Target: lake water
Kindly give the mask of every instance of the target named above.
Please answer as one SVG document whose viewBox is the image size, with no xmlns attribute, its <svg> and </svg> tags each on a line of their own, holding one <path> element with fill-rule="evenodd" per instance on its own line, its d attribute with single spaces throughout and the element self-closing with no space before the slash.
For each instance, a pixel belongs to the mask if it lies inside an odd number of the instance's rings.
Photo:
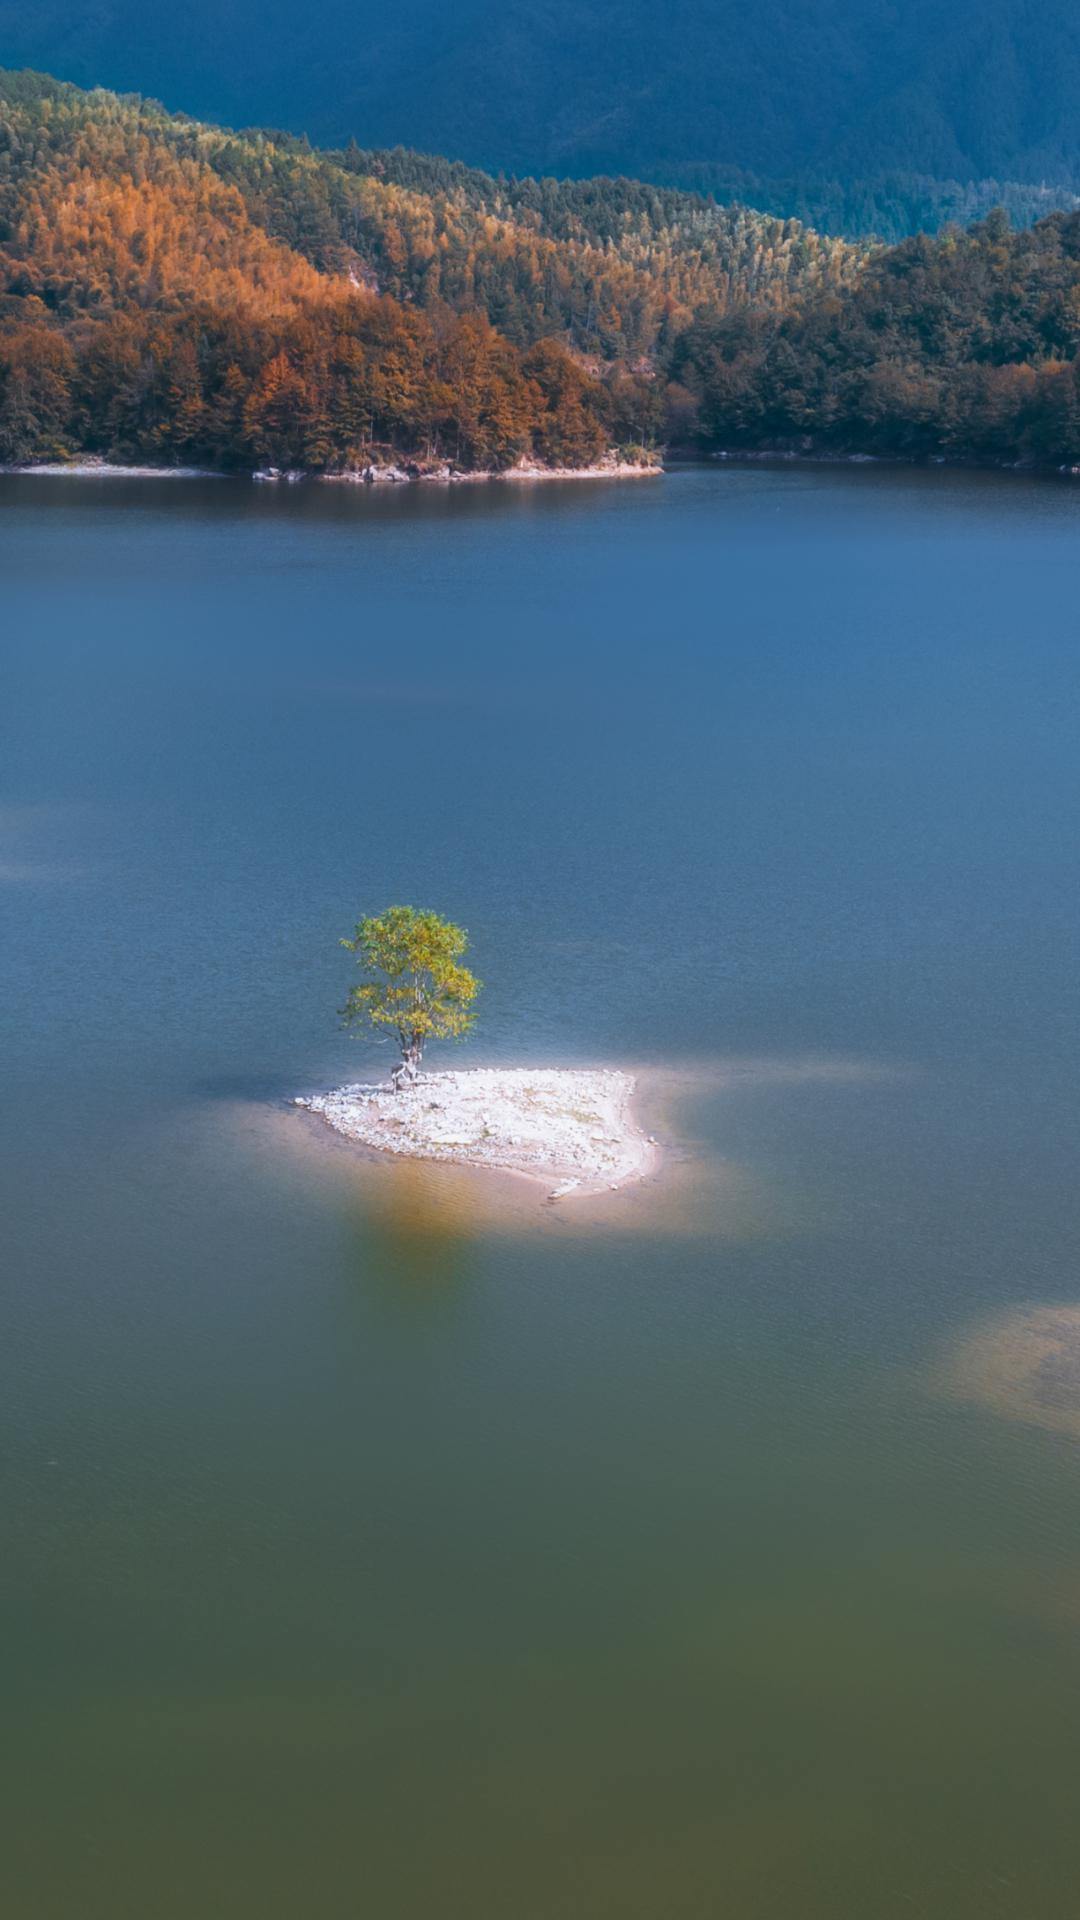
<svg viewBox="0 0 1080 1920">
<path fill-rule="evenodd" d="M 1079 491 L 990 475 L 764 468 L 676 474 L 661 482 L 387 491 L 184 482 L 0 479 L 0 854 L 5 1323 L 2 1365 L 6 1825 L 0 1907 L 20 1920 L 616 1920 L 1072 1920 L 1080 1863 L 1080 1373 L 1067 1353 L 1052 1378 L 1053 1418 L 1012 1374 L 1032 1307 L 1077 1304 Z M 659 1185 L 574 1211 L 521 1184 L 436 1168 L 368 1165 L 285 1103 L 387 1060 L 337 1028 L 352 961 L 336 944 L 360 913 L 400 899 L 437 907 L 467 925 L 485 990 L 475 1039 L 444 1062 L 628 1062 L 641 1067 L 670 1159 Z M 1004 1377 L 972 1387 L 962 1357 L 989 1337 Z"/>
</svg>

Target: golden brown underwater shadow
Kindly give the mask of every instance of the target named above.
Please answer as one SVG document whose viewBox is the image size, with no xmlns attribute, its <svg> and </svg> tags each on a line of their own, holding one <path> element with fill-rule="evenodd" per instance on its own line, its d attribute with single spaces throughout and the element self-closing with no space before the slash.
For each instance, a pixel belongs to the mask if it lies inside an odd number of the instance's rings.
<svg viewBox="0 0 1080 1920">
<path fill-rule="evenodd" d="M 443 1187 L 427 1178 L 421 1162 L 403 1159 L 379 1169 L 380 1177 L 357 1188 L 346 1205 L 345 1220 L 357 1271 L 367 1285 L 383 1283 L 397 1296 L 404 1288 L 424 1297 L 454 1293 L 469 1277 L 469 1256 L 482 1232 L 472 1194 L 455 1183 Z"/>
</svg>

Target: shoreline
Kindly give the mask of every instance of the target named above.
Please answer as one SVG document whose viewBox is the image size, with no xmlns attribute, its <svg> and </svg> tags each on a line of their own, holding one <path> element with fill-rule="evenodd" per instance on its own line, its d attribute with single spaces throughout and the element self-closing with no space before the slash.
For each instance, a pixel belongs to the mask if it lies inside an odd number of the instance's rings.
<svg viewBox="0 0 1080 1920">
<path fill-rule="evenodd" d="M 155 466 L 143 464 L 125 465 L 102 460 L 87 459 L 73 462 L 48 462 L 0 466 L 0 476 L 87 477 L 116 478 L 221 479 L 232 477 L 222 470 L 189 466 Z"/>
<path fill-rule="evenodd" d="M 662 1156 L 657 1141 L 640 1128 L 635 1113 L 636 1076 L 616 1069 L 477 1068 L 421 1075 L 415 1084 L 396 1093 L 387 1083 L 352 1083 L 313 1096 L 295 1096 L 292 1105 L 317 1117 L 337 1133 L 381 1154 L 445 1162 L 519 1175 L 546 1186 L 549 1201 L 616 1190 L 656 1172 Z"/>
<path fill-rule="evenodd" d="M 264 468 L 255 470 L 138 464 L 128 465 L 91 457 L 72 461 L 0 465 L 0 475 L 124 479 L 211 479 L 275 485 L 309 483 L 361 486 L 432 484 L 453 486 L 489 482 L 511 482 L 519 484 L 557 480 L 601 480 L 662 477 L 665 469 L 659 462 L 646 464 L 609 458 L 585 467 L 549 467 L 532 462 L 505 469 L 460 470 L 449 466 L 425 467 L 415 463 L 339 471 Z"/>
<path fill-rule="evenodd" d="M 94 478 L 126 480 L 171 480 L 196 479 L 278 485 L 315 484 L 362 487 L 413 485 L 459 486 L 492 483 L 522 484 L 567 481 L 660 478 L 682 470 L 740 466 L 873 467 L 914 471 L 941 470 L 1001 474 L 1030 479 L 1080 479 L 1080 464 L 977 459 L 951 455 L 914 455 L 777 448 L 760 449 L 668 450 L 662 462 L 642 463 L 612 459 L 583 467 L 549 467 L 530 462 L 505 469 L 461 470 L 447 466 L 427 467 L 413 462 L 338 471 L 287 469 L 230 469 L 184 465 L 125 464 L 92 457 L 74 460 L 0 464 L 0 477 Z"/>
<path fill-rule="evenodd" d="M 553 467 L 534 462 L 520 462 L 509 468 L 464 470 L 444 464 L 426 466 L 416 463 L 312 474 L 281 472 L 271 469 L 254 474 L 253 479 L 290 481 L 309 479 L 335 484 L 374 485 L 423 483 L 457 485 L 484 482 L 515 482 L 562 480 L 662 477 L 665 468 L 658 462 L 649 464 L 622 460 L 612 455 L 585 467 Z"/>
<path fill-rule="evenodd" d="M 1030 461 L 981 460 L 959 455 L 934 454 L 910 455 L 895 453 L 844 452 L 826 449 L 811 450 L 772 447 L 760 449 L 739 448 L 695 451 L 683 448 L 668 449 L 665 454 L 665 472 L 677 471 L 682 468 L 771 464 L 835 467 L 841 466 L 898 468 L 917 471 L 940 470 L 1006 474 L 1024 478 L 1080 478 L 1080 464 Z"/>
</svg>

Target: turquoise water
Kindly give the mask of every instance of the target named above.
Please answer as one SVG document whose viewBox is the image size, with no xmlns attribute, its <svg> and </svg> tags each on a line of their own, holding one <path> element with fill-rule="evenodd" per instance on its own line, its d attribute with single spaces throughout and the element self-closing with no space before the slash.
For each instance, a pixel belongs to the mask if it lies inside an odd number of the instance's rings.
<svg viewBox="0 0 1080 1920">
<path fill-rule="evenodd" d="M 948 473 L 763 469 L 681 473 L 657 483 L 389 491 L 0 478 L 0 858 L 5 1318 L 0 1401 L 4 1465 L 5 1841 L 0 1904 L 22 1920 L 294 1920 L 595 1920 L 877 1920 L 1071 1920 L 1080 1865 L 1080 1422 L 1048 1425 L 1015 1392 L 957 1394 L 954 1355 L 1036 1303 L 1077 1303 L 1078 493 L 1064 486 Z M 658 1187 L 577 1212 L 479 1175 L 366 1164 L 287 1107 L 289 1096 L 383 1064 L 336 1027 L 350 960 L 336 944 L 359 912 L 400 898 L 440 907 L 468 925 L 485 991 L 476 1039 L 447 1062 L 629 1062 L 641 1068 L 669 1161 Z"/>
</svg>

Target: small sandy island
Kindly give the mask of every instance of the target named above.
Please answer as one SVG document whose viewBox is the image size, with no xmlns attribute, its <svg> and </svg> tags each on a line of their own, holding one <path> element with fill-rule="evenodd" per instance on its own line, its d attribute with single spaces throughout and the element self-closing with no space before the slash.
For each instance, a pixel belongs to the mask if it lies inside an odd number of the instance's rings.
<svg viewBox="0 0 1080 1920">
<path fill-rule="evenodd" d="M 423 1075 L 414 1085 L 395 1093 L 388 1085 L 354 1084 L 294 1103 L 322 1116 L 336 1131 L 367 1146 L 395 1154 L 455 1162 L 529 1175 L 549 1185 L 552 1199 L 615 1187 L 651 1172 L 659 1157 L 657 1144 L 640 1130 L 632 1115 L 634 1076 L 614 1069 L 479 1069 Z"/>
</svg>

